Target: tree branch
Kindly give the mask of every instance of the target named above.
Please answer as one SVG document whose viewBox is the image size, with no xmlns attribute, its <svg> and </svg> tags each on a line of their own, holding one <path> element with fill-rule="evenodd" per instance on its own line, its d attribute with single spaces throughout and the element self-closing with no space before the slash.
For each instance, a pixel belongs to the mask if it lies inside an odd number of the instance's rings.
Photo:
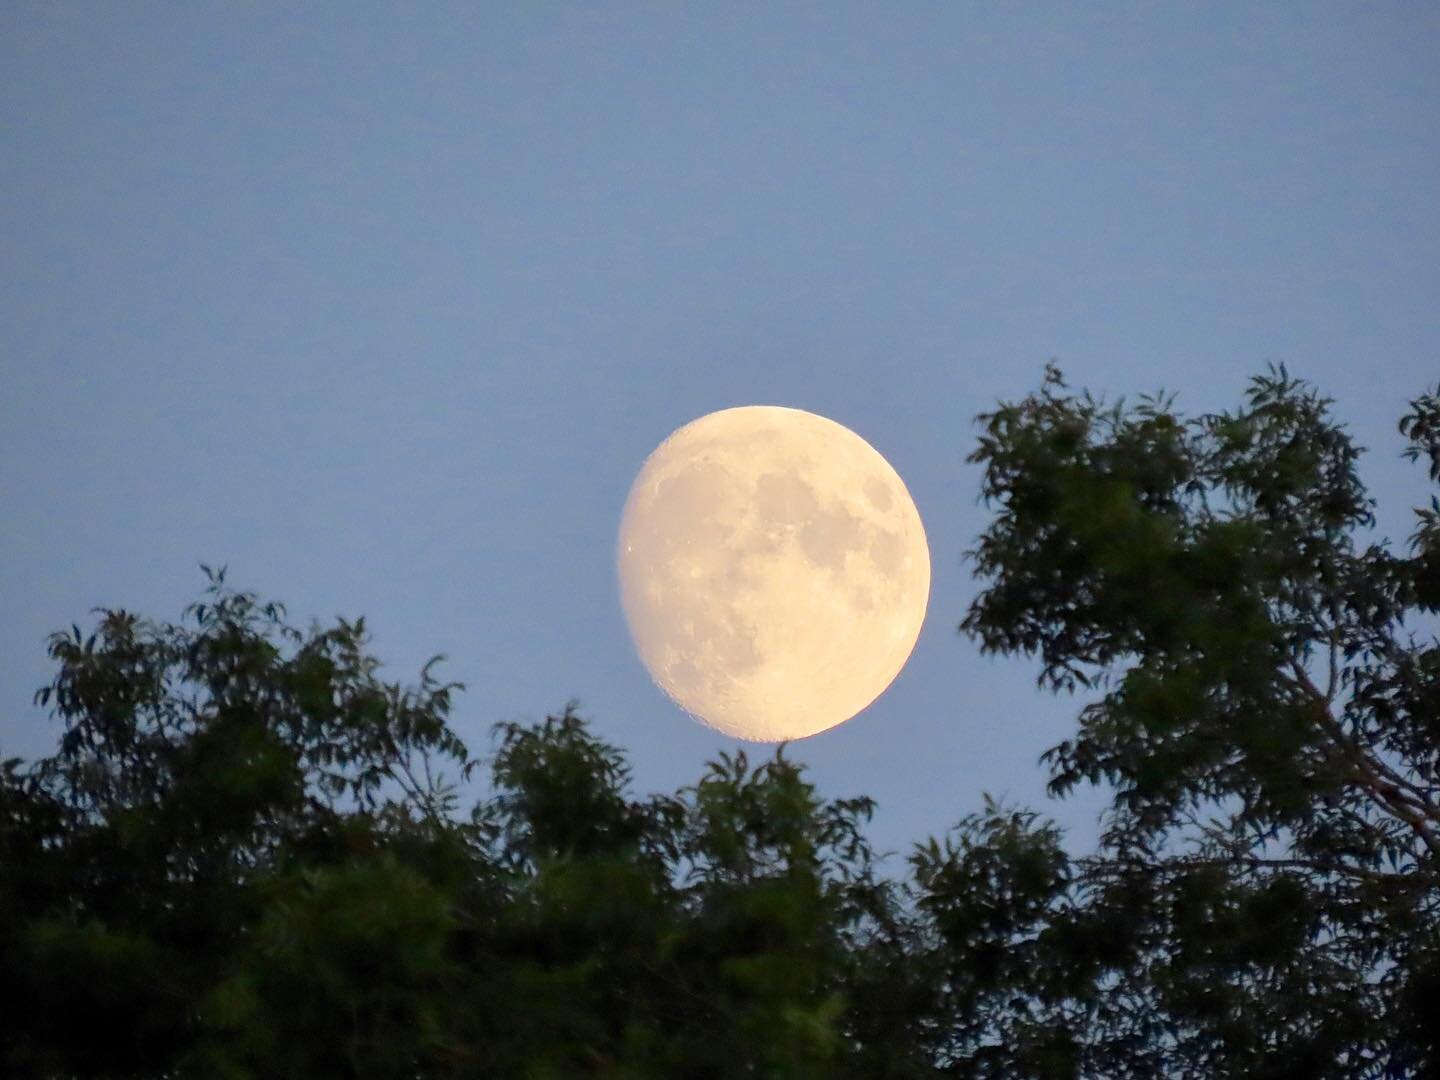
<svg viewBox="0 0 1440 1080">
<path fill-rule="evenodd" d="M 1440 810 L 1430 804 L 1423 790 L 1369 753 L 1348 734 L 1330 712 L 1329 701 L 1314 683 L 1298 660 L 1291 660 L 1290 665 L 1298 686 L 1315 702 L 1317 719 L 1343 755 L 1354 767 L 1357 779 L 1375 802 L 1391 815 L 1407 823 L 1436 860 L 1440 862 L 1440 840 L 1427 825 L 1427 820 L 1440 825 Z"/>
<path fill-rule="evenodd" d="M 1331 616 L 1332 620 L 1328 648 L 1328 678 L 1325 699 L 1327 707 L 1333 704 L 1339 685 L 1340 674 L 1339 665 L 1341 611 L 1338 596 L 1331 595 Z"/>
<path fill-rule="evenodd" d="M 1235 855 L 1224 857 L 1209 857 L 1179 856 L 1165 861 L 1139 864 L 1145 871 L 1156 874 L 1181 872 L 1194 867 L 1265 869 L 1300 869 L 1320 874 L 1330 874 L 1357 878 L 1375 883 L 1413 888 L 1424 888 L 1430 885 L 1428 876 L 1418 872 L 1404 873 L 1392 873 L 1353 866 L 1300 858 L 1271 858 L 1256 856 Z M 1083 865 L 1090 860 L 1080 860 Z"/>
</svg>

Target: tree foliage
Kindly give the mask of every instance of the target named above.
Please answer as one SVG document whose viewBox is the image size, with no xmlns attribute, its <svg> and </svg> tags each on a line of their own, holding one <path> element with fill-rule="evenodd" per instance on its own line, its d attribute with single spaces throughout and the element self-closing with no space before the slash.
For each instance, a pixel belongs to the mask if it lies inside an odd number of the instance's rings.
<svg viewBox="0 0 1440 1080">
<path fill-rule="evenodd" d="M 1440 608 L 1434 575 L 1439 550 L 1435 504 L 1423 511 L 1408 555 L 1360 539 L 1374 508 L 1357 475 L 1358 448 L 1330 414 L 1330 402 L 1280 368 L 1255 379 L 1241 409 L 1185 421 L 1164 398 L 1111 405 L 1069 390 L 1053 368 L 1038 393 L 987 414 L 974 461 L 984 466 L 983 495 L 998 510 L 972 555 L 984 587 L 962 625 L 987 650 L 1036 656 L 1044 686 L 1090 692 L 1075 735 L 1044 755 L 1056 795 L 1083 783 L 1105 784 L 1115 792 L 1099 856 L 1075 861 L 1052 926 L 1064 948 L 1080 948 L 1091 964 L 1067 1013 L 1091 1043 L 1088 1067 L 1106 1074 L 1281 1075 L 1406 1075 L 1436 1067 L 1437 966 L 1440 918 L 1440 649 L 1404 628 Z M 1431 481 L 1440 481 L 1440 402 L 1429 394 L 1400 423 L 1412 458 L 1429 458 Z M 1112 986 L 1105 1016 L 1091 1016 L 1087 996 Z"/>
<path fill-rule="evenodd" d="M 50 640 L 55 676 L 36 696 L 61 723 L 55 754 L 0 770 L 0 1074 L 12 1076 L 991 1077 L 1440 1076 L 1440 650 L 1429 627 L 1440 604 L 1440 501 L 1421 508 L 1406 552 L 1363 540 L 1374 509 L 1357 476 L 1358 450 L 1318 393 L 1279 369 L 1257 379 L 1237 411 L 1185 419 L 1167 398 L 1112 404 L 1068 389 L 1053 368 L 1037 392 L 985 415 L 974 455 L 993 517 L 972 555 L 981 588 L 962 626 L 984 650 L 1035 657 L 1043 686 L 1083 696 L 1075 734 L 1043 756 L 1055 796 L 1094 783 L 1113 793 L 1098 851 L 1075 856 L 1047 818 L 988 800 L 887 873 L 865 839 L 870 799 L 822 799 L 784 748 L 761 761 L 724 753 L 677 792 L 638 797 L 623 753 L 596 736 L 575 711 L 495 729 L 484 798 L 463 809 L 462 785 L 481 764 L 448 725 L 454 692 L 427 664 L 413 686 L 382 680 L 361 620 L 296 629 L 280 607 L 227 587 L 222 570 L 177 626 L 111 610 Z M 1412 457 L 1440 484 L 1440 395 L 1422 396 L 1400 424 Z"/>
</svg>

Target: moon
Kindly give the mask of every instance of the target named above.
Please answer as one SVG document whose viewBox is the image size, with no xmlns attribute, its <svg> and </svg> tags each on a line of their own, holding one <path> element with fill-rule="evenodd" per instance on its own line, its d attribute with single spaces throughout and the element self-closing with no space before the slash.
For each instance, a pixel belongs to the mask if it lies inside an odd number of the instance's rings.
<svg viewBox="0 0 1440 1080">
<path fill-rule="evenodd" d="M 727 735 L 763 743 L 803 738 L 839 725 L 867 707 L 890 685 L 911 654 L 925 618 L 930 586 L 930 555 L 920 516 L 900 476 L 867 441 L 837 422 L 803 410 L 774 406 L 746 406 L 710 413 L 676 430 L 647 458 L 628 495 L 619 530 L 617 565 L 622 606 L 637 652 L 656 684 L 687 713 Z"/>
</svg>

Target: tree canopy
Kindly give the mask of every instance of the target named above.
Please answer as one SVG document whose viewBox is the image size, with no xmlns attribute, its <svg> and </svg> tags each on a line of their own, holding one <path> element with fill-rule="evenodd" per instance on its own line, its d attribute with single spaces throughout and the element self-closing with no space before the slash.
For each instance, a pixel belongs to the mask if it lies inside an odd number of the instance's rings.
<svg viewBox="0 0 1440 1080">
<path fill-rule="evenodd" d="M 1280 368 L 1254 379 L 1242 408 L 1186 421 L 1163 399 L 1141 399 L 1131 408 L 1070 392 L 1053 368 L 1038 393 L 982 416 L 983 434 L 971 460 L 984 466 L 983 495 L 998 510 L 972 555 L 984 587 L 962 625 L 987 650 L 1038 657 L 1042 685 L 1088 693 L 1075 736 L 1046 752 L 1051 791 L 1062 795 L 1082 782 L 1108 785 L 1114 792 L 1099 855 L 1074 861 L 1045 929 L 1083 950 L 1077 993 L 1056 998 L 1064 1023 L 1085 1034 L 1087 1071 L 1198 1075 L 1415 1075 L 1440 1069 L 1440 772 L 1440 649 L 1405 626 L 1440 609 L 1440 502 L 1421 510 L 1408 554 L 1360 540 L 1374 510 L 1355 468 L 1359 451 L 1322 396 Z M 1428 460 L 1431 481 L 1440 482 L 1440 399 L 1428 394 L 1399 423 L 1411 458 Z M 1104 988 L 1099 1016 L 1088 998 Z"/>
<path fill-rule="evenodd" d="M 1069 388 L 1053 367 L 1036 392 L 984 415 L 974 454 L 992 517 L 970 556 L 981 588 L 961 627 L 984 650 L 1034 658 L 1042 686 L 1081 698 L 1075 733 L 1042 757 L 1055 796 L 1092 783 L 1112 793 L 1098 850 L 1075 855 L 1050 819 L 979 796 L 946 833 L 914 844 L 902 873 L 883 873 L 865 835 L 869 798 L 822 799 L 786 747 L 759 760 L 723 754 L 678 792 L 639 796 L 624 757 L 570 708 L 537 724 L 500 724 L 483 760 L 449 726 L 456 691 L 427 664 L 413 685 L 382 680 L 361 619 L 297 629 L 280 606 L 228 586 L 220 570 L 177 625 L 110 610 L 49 640 L 55 676 L 36 696 L 60 723 L 56 752 L 0 771 L 0 1074 L 22 1076 L 1007 1077 L 1440 1076 L 1440 686 L 1440 499 L 1422 508 L 1405 550 L 1363 540 L 1374 508 L 1357 474 L 1358 449 L 1323 397 L 1279 368 L 1256 379 L 1236 411 L 1187 419 L 1164 397 L 1112 404 Z M 1399 429 L 1440 485 L 1440 391 L 1416 398 Z M 484 766 L 486 796 L 465 807 L 466 780 Z"/>
</svg>

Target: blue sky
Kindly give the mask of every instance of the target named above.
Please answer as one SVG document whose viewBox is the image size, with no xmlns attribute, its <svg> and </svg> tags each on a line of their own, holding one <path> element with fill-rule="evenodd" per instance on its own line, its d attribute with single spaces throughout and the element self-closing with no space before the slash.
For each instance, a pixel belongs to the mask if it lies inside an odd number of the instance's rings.
<svg viewBox="0 0 1440 1080">
<path fill-rule="evenodd" d="M 232 582 L 284 601 L 298 618 L 365 614 L 392 676 L 409 676 L 434 651 L 468 687 L 454 722 L 477 749 L 496 720 L 541 716 L 576 697 L 602 735 L 631 749 L 640 789 L 673 789 L 729 743 L 681 715 L 649 682 L 624 633 L 613 570 L 615 532 L 626 491 L 647 452 L 682 422 L 732 404 L 784 404 L 828 415 L 869 439 L 905 478 L 928 529 L 935 572 L 929 618 L 911 662 L 888 693 L 853 721 L 793 748 L 827 794 L 878 797 L 875 840 L 897 849 L 980 806 L 981 791 L 1044 804 L 1038 754 L 1066 733 L 1079 702 L 1042 697 L 1027 662 L 985 659 L 954 630 L 975 587 L 960 556 L 986 521 L 970 465 L 974 413 L 1032 388 L 1052 356 L 1075 383 L 1118 394 L 1168 388 L 1192 411 L 1227 407 L 1270 360 L 1321 384 L 1369 448 L 1364 472 L 1381 501 L 1381 531 L 1403 540 L 1424 477 L 1399 459 L 1394 419 L 1440 371 L 1440 10 L 1422 4 L 716 4 L 45 4 L 13 0 L 0 15 L 0 753 L 36 755 L 56 734 L 29 697 L 48 674 L 42 638 L 104 604 L 172 618 L 203 586 L 197 562 L 228 563 Z M 1086 844 L 1099 799 L 1045 805 Z"/>
</svg>

